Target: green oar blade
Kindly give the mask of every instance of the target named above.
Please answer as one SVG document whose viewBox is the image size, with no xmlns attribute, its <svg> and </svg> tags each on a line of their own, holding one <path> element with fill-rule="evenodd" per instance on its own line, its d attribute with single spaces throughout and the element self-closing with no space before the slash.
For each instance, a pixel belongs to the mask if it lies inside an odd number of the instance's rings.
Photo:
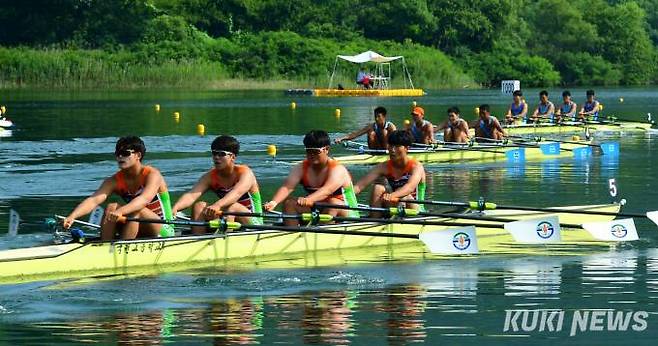
<svg viewBox="0 0 658 346">
<path fill-rule="evenodd" d="M 595 222 L 583 223 L 582 227 L 595 238 L 599 240 L 615 242 L 630 241 L 634 241 L 639 239 L 633 218 L 628 218 L 626 219 L 620 219 L 602 222 Z"/>
<path fill-rule="evenodd" d="M 424 232 L 419 234 L 418 237 L 433 254 L 447 254 L 451 255 L 460 254 L 479 254 L 475 226 L 468 226 L 466 227 L 459 227 L 442 230 Z"/>
<path fill-rule="evenodd" d="M 556 243 L 561 241 L 560 224 L 558 216 L 552 215 L 547 215 L 546 217 L 516 221 L 505 224 L 505 228 L 512 236 L 516 242 L 531 244 Z"/>
</svg>

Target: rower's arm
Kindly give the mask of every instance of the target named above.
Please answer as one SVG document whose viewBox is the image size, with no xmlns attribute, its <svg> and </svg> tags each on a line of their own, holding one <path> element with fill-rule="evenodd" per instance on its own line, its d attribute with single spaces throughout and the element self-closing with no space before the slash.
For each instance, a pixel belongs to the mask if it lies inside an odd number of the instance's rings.
<svg viewBox="0 0 658 346">
<path fill-rule="evenodd" d="M 393 198 L 400 198 L 408 195 L 414 192 L 417 188 L 422 179 L 424 172 L 424 168 L 421 163 L 417 163 L 414 167 L 412 171 L 411 177 L 409 179 L 407 183 L 397 190 L 391 193 L 390 196 Z"/>
<path fill-rule="evenodd" d="M 345 185 L 346 175 L 349 179 L 349 173 L 345 167 L 341 165 L 337 165 L 337 166 L 330 170 L 328 174 L 327 180 L 325 181 L 324 185 L 309 195 L 305 197 L 309 204 L 312 204 L 326 199 L 333 194 L 332 193 Z"/>
<path fill-rule="evenodd" d="M 577 105 L 578 104 L 574 103 L 573 102 L 572 107 L 568 113 L 565 115 L 569 116 L 572 116 L 576 114 L 577 110 Z"/>
<path fill-rule="evenodd" d="M 425 139 L 426 143 L 423 144 L 430 144 L 434 142 L 434 126 L 430 124 L 431 125 L 427 125 L 426 128 L 428 133 L 426 138 Z"/>
<path fill-rule="evenodd" d="M 554 114 L 555 112 L 555 108 L 554 104 L 551 104 L 549 107 L 547 115 L 548 114 Z"/>
<path fill-rule="evenodd" d="M 372 125 L 367 125 L 361 129 L 352 132 L 342 137 L 337 138 L 335 141 L 336 143 L 340 143 L 347 140 L 351 140 L 363 135 L 367 133 L 372 127 Z"/>
<path fill-rule="evenodd" d="M 493 125 L 495 129 L 501 133 L 501 134 L 505 135 L 505 132 L 500 123 L 498 119 L 494 117 L 493 119 L 494 119 Z"/>
<path fill-rule="evenodd" d="M 112 193 L 114 189 L 115 184 L 114 179 L 111 177 L 104 180 L 100 187 L 91 195 L 81 202 L 76 207 L 66 218 L 73 220 L 86 215 L 92 212 L 94 208 L 95 208 L 106 200 Z"/>
<path fill-rule="evenodd" d="M 244 194 L 248 193 L 252 186 L 254 186 L 256 179 L 251 169 L 247 168 L 247 170 L 240 177 L 238 181 L 230 191 L 224 197 L 220 199 L 212 205 L 221 208 L 227 207 L 238 201 Z"/>
<path fill-rule="evenodd" d="M 539 106 L 537 106 L 534 110 L 532 116 L 535 117 L 539 115 Z"/>
<path fill-rule="evenodd" d="M 388 128 L 386 129 L 390 132 L 395 131 L 397 130 L 396 126 L 392 123 L 390 123 Z"/>
<path fill-rule="evenodd" d="M 210 188 L 210 184 L 211 180 L 209 171 L 200 178 L 190 191 L 185 193 L 177 200 L 172 209 L 174 216 L 179 211 L 188 208 Z"/>
<path fill-rule="evenodd" d="M 444 121 L 438 125 L 435 125 L 434 128 L 435 131 L 439 131 L 444 129 L 448 127 L 447 126 L 448 121 L 446 120 Z"/>
<path fill-rule="evenodd" d="M 521 113 L 517 115 L 517 117 L 522 118 L 526 117 L 529 110 L 528 105 L 526 102 L 523 102 L 523 106 L 524 105 Z"/>
<path fill-rule="evenodd" d="M 159 171 L 159 170 L 153 168 L 146 178 L 144 189 L 142 193 L 137 196 L 128 203 L 118 208 L 115 212 L 122 215 L 127 215 L 141 210 L 146 207 L 146 205 L 154 199 L 164 179 Z"/>
<path fill-rule="evenodd" d="M 294 190 L 297 185 L 301 182 L 302 174 L 302 164 L 298 164 L 298 165 L 294 167 L 286 179 L 283 184 L 276 192 L 272 198 L 270 202 L 274 202 L 275 206 L 272 206 L 272 209 L 279 204 L 289 196 Z"/>
<path fill-rule="evenodd" d="M 377 165 L 374 169 L 371 170 L 354 185 L 354 190 L 355 194 L 359 194 L 362 191 L 373 182 L 381 176 L 383 175 L 383 168 L 386 163 L 382 163 Z"/>
</svg>

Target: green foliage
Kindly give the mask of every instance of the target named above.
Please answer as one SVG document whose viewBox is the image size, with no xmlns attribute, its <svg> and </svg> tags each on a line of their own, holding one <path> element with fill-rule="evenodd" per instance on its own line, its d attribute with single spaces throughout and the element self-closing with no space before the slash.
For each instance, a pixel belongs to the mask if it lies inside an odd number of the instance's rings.
<svg viewBox="0 0 658 346">
<path fill-rule="evenodd" d="M 53 0 L 49 1 L 4 1 L 0 11 L 0 46 L 44 48 L 44 54 L 57 57 L 42 63 L 35 62 L 11 65 L 37 80 L 50 72 L 27 71 L 28 65 L 38 69 L 52 65 L 55 71 L 63 71 L 63 63 L 73 71 L 82 71 L 81 64 L 97 64 L 103 67 L 109 60 L 118 66 L 155 68 L 154 65 L 186 67 L 189 63 L 220 64 L 227 75 L 236 78 L 293 80 L 319 84 L 327 82 L 335 53 L 352 54 L 372 49 L 388 54 L 404 54 L 419 83 L 440 87 L 471 85 L 474 79 L 461 72 L 466 69 L 481 85 L 494 86 L 500 79 L 519 78 L 526 85 L 547 86 L 558 84 L 643 84 L 658 81 L 656 46 L 658 42 L 658 0 L 299 0 L 291 1 L 269 0 Z M 16 54 L 31 59 L 39 55 L 34 51 L 17 48 Z M 77 57 L 65 55 L 63 49 L 70 49 Z M 65 78 L 66 73 L 56 72 L 57 78 Z M 353 78 L 349 72 L 344 76 L 346 80 Z"/>
<path fill-rule="evenodd" d="M 619 84 L 623 76 L 622 72 L 613 64 L 607 61 L 600 56 L 593 56 L 586 52 L 578 52 L 576 53 L 568 52 L 557 55 L 557 61 L 556 66 L 562 73 L 563 82 L 568 85 L 615 85 Z"/>
</svg>

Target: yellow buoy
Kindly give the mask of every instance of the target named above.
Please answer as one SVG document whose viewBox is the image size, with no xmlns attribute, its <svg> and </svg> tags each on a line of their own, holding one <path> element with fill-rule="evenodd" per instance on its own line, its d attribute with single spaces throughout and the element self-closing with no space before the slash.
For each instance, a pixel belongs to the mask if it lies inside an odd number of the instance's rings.
<svg viewBox="0 0 658 346">
<path fill-rule="evenodd" d="M 412 107 L 416 107 L 417 106 L 417 102 L 414 100 L 412 103 Z"/>
<path fill-rule="evenodd" d="M 337 108 L 335 110 L 335 115 L 336 117 L 340 117 L 341 115 L 341 109 Z"/>
<path fill-rule="evenodd" d="M 296 104 L 295 102 L 291 102 L 290 106 L 292 110 L 296 109 Z"/>
<path fill-rule="evenodd" d="M 3 106 L 0 106 L 0 110 L 2 114 L 5 114 L 6 112 L 6 108 L 3 104 Z"/>
<path fill-rule="evenodd" d="M 177 112 L 175 112 L 173 117 L 174 117 L 175 122 L 178 123 L 180 122 L 180 114 Z"/>
<path fill-rule="evenodd" d="M 159 104 L 155 104 L 154 107 L 156 112 L 159 112 L 160 110 L 160 106 Z"/>
<path fill-rule="evenodd" d="M 573 135 L 572 138 L 573 141 L 578 141 L 580 140 L 580 136 L 576 135 Z"/>
<path fill-rule="evenodd" d="M 173 113 L 174 117 L 180 117 L 180 113 L 179 112 L 175 112 Z"/>
<path fill-rule="evenodd" d="M 474 110 L 475 115 L 479 115 L 480 110 L 479 107 L 475 107 Z"/>
<path fill-rule="evenodd" d="M 267 146 L 267 154 L 273 157 L 275 157 L 277 153 L 277 149 L 276 146 L 271 144 Z"/>
<path fill-rule="evenodd" d="M 197 134 L 201 136 L 204 136 L 205 134 L 205 126 L 202 124 L 198 124 L 197 127 Z"/>
<path fill-rule="evenodd" d="M 622 97 L 620 97 L 619 100 L 620 103 L 623 103 L 624 102 L 624 98 Z"/>
<path fill-rule="evenodd" d="M 409 127 L 411 123 L 412 122 L 408 119 L 405 119 L 404 122 L 405 127 Z"/>
<path fill-rule="evenodd" d="M 599 111 L 602 111 L 604 109 L 604 105 L 601 103 L 599 103 Z"/>
</svg>

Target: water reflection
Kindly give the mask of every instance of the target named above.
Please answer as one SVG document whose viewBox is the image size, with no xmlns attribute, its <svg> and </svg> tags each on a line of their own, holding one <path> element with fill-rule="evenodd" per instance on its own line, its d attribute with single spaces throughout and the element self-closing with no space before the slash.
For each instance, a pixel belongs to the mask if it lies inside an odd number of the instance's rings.
<svg viewBox="0 0 658 346">
<path fill-rule="evenodd" d="M 406 344 L 414 342 L 429 342 L 436 337 L 467 336 L 490 342 L 498 340 L 492 337 L 500 334 L 506 309 L 556 309 L 566 311 L 581 309 L 617 309 L 646 310 L 652 307 L 642 303 L 650 299 L 647 295 L 657 292 L 658 256 L 657 251 L 613 250 L 603 254 L 562 259 L 549 257 L 513 259 L 422 262 L 416 265 L 388 266 L 383 270 L 372 268 L 357 269 L 351 276 L 382 275 L 387 284 L 325 289 L 321 287 L 336 285 L 333 281 L 313 283 L 315 289 L 275 296 L 235 297 L 219 298 L 205 295 L 189 300 L 190 288 L 181 287 L 179 292 L 165 300 L 186 304 L 175 308 L 157 308 L 161 303 L 150 301 L 134 306 L 137 312 L 125 311 L 106 317 L 93 317 L 94 307 L 81 318 L 52 323 L 11 321 L 5 318 L 0 326 L 0 337 L 5 329 L 20 330 L 47 338 L 55 333 L 59 338 L 51 343 L 94 342 L 126 344 L 147 344 L 204 342 L 219 345 L 270 344 L 280 343 L 293 344 L 338 345 L 373 343 L 380 344 Z M 639 264 L 646 258 L 647 281 L 638 282 Z M 654 338 L 655 329 L 649 329 L 646 333 L 632 335 L 636 338 Z M 599 341 L 604 341 L 606 337 L 588 334 Z M 276 288 L 260 287 L 267 292 Z"/>
</svg>

